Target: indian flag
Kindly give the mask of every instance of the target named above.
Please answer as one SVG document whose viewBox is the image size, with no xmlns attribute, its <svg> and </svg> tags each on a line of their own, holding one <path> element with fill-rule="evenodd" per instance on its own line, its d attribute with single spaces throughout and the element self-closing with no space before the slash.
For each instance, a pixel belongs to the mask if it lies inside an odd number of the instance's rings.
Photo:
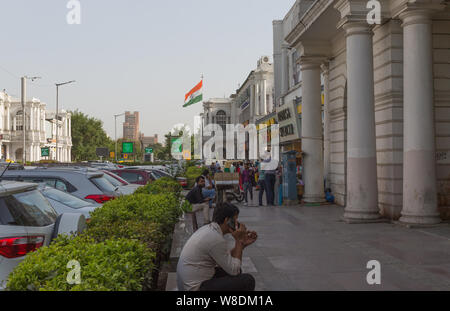
<svg viewBox="0 0 450 311">
<path fill-rule="evenodd" d="M 183 107 L 187 107 L 191 105 L 195 104 L 203 100 L 202 88 L 203 84 L 203 80 L 201 80 L 192 90 L 185 95 L 185 103 L 183 106 Z"/>
</svg>

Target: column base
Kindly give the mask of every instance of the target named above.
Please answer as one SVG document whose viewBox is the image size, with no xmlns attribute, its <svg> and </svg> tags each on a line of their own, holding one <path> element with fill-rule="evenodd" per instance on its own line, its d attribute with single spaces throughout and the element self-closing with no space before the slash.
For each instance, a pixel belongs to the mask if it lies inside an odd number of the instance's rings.
<svg viewBox="0 0 450 311">
<path fill-rule="evenodd" d="M 383 220 L 379 212 L 361 211 L 350 211 L 346 210 L 344 213 L 343 217 L 344 221 L 351 223 L 358 222 L 378 222 Z"/>
<path fill-rule="evenodd" d="M 326 200 L 324 196 L 315 195 L 317 196 L 312 195 L 308 196 L 304 195 L 303 197 L 303 201 L 306 203 L 325 203 L 326 201 Z"/>
<path fill-rule="evenodd" d="M 442 222 L 440 215 L 403 215 L 402 213 L 402 217 L 399 220 L 400 223 L 408 225 L 431 225 L 438 224 Z"/>
</svg>

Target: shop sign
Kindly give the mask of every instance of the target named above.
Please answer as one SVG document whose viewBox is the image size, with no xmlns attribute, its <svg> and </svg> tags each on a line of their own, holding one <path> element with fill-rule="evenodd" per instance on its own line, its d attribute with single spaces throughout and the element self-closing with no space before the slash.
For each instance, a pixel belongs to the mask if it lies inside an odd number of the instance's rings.
<svg viewBox="0 0 450 311">
<path fill-rule="evenodd" d="M 291 141 L 295 140 L 300 139 L 300 125 L 299 118 L 297 112 L 297 105 L 294 100 L 290 102 L 277 108 L 277 117 L 279 125 L 280 139 L 280 143 Z"/>
</svg>

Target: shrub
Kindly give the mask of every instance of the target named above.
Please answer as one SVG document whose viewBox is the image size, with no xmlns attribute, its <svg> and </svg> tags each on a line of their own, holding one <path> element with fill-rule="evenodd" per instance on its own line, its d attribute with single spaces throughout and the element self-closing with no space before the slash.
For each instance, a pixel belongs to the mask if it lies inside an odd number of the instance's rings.
<svg viewBox="0 0 450 311">
<path fill-rule="evenodd" d="M 170 192 L 174 194 L 178 197 L 180 196 L 182 189 L 182 188 L 179 183 L 175 180 L 169 177 L 163 177 L 151 183 L 150 183 L 143 187 L 138 188 L 135 193 L 135 194 L 139 194 L 143 193 L 148 194 L 160 194 Z"/>
<path fill-rule="evenodd" d="M 99 225 L 112 224 L 116 222 L 123 223 L 127 221 L 138 221 L 157 223 L 161 232 L 164 233 L 177 222 L 181 214 L 181 210 L 179 207 L 179 198 L 175 195 L 171 193 L 165 194 L 154 194 L 150 195 L 144 194 L 136 194 L 115 199 L 104 204 L 102 208 L 95 210 L 91 215 L 91 220 L 87 228 L 92 228 Z"/>
<path fill-rule="evenodd" d="M 153 260 L 155 256 L 145 245 L 135 240 L 115 239 L 110 239 L 96 244 L 91 238 L 82 235 L 74 238 L 63 236 L 58 237 L 50 246 L 41 248 L 36 252 L 29 254 L 17 267 L 9 277 L 6 289 L 16 291 L 35 290 L 44 291 L 140 291 L 148 280 L 149 273 L 153 268 Z M 70 270 L 66 266 L 70 260 L 77 260 L 81 267 L 81 284 L 70 285 L 67 281 L 67 276 Z"/>
</svg>

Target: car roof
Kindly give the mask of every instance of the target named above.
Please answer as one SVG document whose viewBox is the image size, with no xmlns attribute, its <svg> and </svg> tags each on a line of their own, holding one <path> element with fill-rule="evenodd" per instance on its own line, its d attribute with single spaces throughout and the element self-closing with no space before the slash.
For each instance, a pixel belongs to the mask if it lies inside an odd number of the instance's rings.
<svg viewBox="0 0 450 311">
<path fill-rule="evenodd" d="M 41 174 L 46 175 L 50 175 L 53 173 L 73 173 L 87 175 L 90 177 L 102 176 L 104 173 L 96 169 L 89 168 L 83 167 L 72 167 L 54 168 L 56 167 L 48 168 L 44 168 L 40 167 L 35 169 L 23 170 L 9 170 L 5 172 L 5 176 L 31 176 Z"/>
<path fill-rule="evenodd" d="M 23 192 L 30 190 L 37 189 L 38 185 L 34 183 L 25 182 L 7 181 L 0 181 L 0 197 L 10 195 L 14 193 Z"/>
</svg>

